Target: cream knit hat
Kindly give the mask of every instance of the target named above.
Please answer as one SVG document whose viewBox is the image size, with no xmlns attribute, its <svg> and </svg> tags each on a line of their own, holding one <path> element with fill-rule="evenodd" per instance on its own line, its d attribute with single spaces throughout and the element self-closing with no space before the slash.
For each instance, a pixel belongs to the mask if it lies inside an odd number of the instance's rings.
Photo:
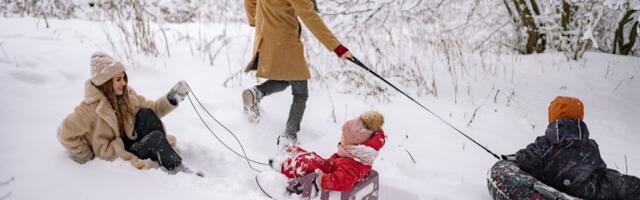
<svg viewBox="0 0 640 200">
<path fill-rule="evenodd" d="M 95 52 L 91 57 L 90 61 L 91 71 L 91 76 L 90 80 L 94 85 L 99 86 L 103 84 L 108 81 L 116 75 L 120 73 L 125 71 L 124 65 L 118 61 L 114 61 L 112 57 L 107 54 L 103 52 Z"/>
</svg>

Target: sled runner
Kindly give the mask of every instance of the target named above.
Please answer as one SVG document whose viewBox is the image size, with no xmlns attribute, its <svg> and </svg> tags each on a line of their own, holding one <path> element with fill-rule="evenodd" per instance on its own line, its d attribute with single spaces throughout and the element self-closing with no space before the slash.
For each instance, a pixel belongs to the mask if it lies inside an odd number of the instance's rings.
<svg viewBox="0 0 640 200">
<path fill-rule="evenodd" d="M 378 198 L 379 181 L 378 174 L 374 169 L 364 179 L 356 183 L 351 190 L 343 192 L 324 190 L 323 188 L 319 193 L 319 199 L 322 200 L 336 199 L 345 200 L 377 200 Z M 313 173 L 306 176 L 290 180 L 287 188 L 288 192 L 295 192 L 296 188 L 294 187 L 300 187 L 301 191 L 300 196 L 304 199 L 318 199 L 318 189 L 314 182 L 317 174 Z"/>
<path fill-rule="evenodd" d="M 271 199 L 283 200 L 288 199 L 293 199 L 286 190 L 287 184 L 287 177 L 281 174 L 274 171 L 265 171 L 256 175 L 255 180 L 259 188 L 264 194 L 266 196 Z"/>
<path fill-rule="evenodd" d="M 546 185 L 520 169 L 515 163 L 508 161 L 503 161 L 503 160 L 496 163 L 488 172 L 487 185 L 491 198 L 495 200 L 566 200 L 580 200 L 576 198 L 561 192 L 552 187 Z"/>
<path fill-rule="evenodd" d="M 266 191 L 265 188 L 262 187 L 260 182 L 259 179 L 259 175 L 256 175 L 255 178 L 256 183 L 261 191 L 269 198 L 271 199 L 275 199 L 273 197 L 268 194 L 270 193 Z"/>
<path fill-rule="evenodd" d="M 317 174 L 313 173 L 307 175 L 303 177 L 296 178 L 289 181 L 289 186 L 287 187 L 272 188 L 267 186 L 267 182 L 275 179 L 267 177 L 269 175 L 260 174 L 256 176 L 256 182 L 263 193 L 268 197 L 272 199 L 289 199 L 288 194 L 297 195 L 293 193 L 297 190 L 302 191 L 299 195 L 302 199 L 314 199 L 327 200 L 331 199 L 350 200 L 378 200 L 379 182 L 378 171 L 372 170 L 364 179 L 356 183 L 351 190 L 343 192 L 321 190 L 318 195 L 316 187 L 314 183 Z M 281 183 L 274 183 L 268 185 L 281 185 Z"/>
</svg>

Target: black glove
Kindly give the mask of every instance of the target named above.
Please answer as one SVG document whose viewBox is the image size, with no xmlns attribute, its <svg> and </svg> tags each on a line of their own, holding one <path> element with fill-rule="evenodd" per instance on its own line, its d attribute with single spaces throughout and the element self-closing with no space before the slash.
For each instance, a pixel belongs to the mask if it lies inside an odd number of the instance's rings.
<svg viewBox="0 0 640 200">
<path fill-rule="evenodd" d="M 501 159 L 507 161 L 515 161 L 516 159 L 516 155 L 514 154 L 510 154 L 506 155 L 501 155 Z"/>
</svg>

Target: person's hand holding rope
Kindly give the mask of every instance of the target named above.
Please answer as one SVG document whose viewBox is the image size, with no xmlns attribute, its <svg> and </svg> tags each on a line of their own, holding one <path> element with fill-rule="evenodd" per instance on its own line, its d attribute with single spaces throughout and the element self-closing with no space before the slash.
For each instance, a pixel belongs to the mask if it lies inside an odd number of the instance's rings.
<svg viewBox="0 0 640 200">
<path fill-rule="evenodd" d="M 334 53 L 336 53 L 336 54 L 340 59 L 344 60 L 348 59 L 352 59 L 353 57 L 352 53 L 346 47 L 341 44 L 335 49 L 334 48 Z"/>
</svg>

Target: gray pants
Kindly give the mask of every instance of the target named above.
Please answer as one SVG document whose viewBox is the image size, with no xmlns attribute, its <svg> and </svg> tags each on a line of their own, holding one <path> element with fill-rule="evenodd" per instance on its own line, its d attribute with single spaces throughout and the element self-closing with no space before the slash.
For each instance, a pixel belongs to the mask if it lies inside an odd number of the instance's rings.
<svg viewBox="0 0 640 200">
<path fill-rule="evenodd" d="M 300 129 L 300 125 L 306 106 L 306 102 L 308 98 L 308 93 L 307 80 L 297 81 L 289 81 L 271 80 L 267 80 L 267 81 L 255 87 L 265 96 L 282 91 L 291 85 L 292 91 L 293 99 L 289 113 L 288 119 L 286 125 L 285 133 L 287 136 L 297 138 L 297 133 Z"/>
</svg>

